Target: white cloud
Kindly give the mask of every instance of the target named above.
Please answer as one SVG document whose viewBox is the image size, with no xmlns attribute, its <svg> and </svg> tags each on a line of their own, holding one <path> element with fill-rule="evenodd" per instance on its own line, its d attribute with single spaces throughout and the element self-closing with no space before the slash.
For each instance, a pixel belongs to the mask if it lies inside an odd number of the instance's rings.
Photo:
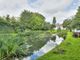
<svg viewBox="0 0 80 60">
<path fill-rule="evenodd" d="M 45 13 L 49 14 L 53 14 L 59 11 L 62 11 L 63 10 L 71 4 L 73 0 L 39 0 L 34 3 L 31 3 L 31 5 L 39 11 Z"/>
<path fill-rule="evenodd" d="M 60 22 L 64 19 L 69 17 L 75 14 L 76 12 L 76 8 L 75 10 L 71 10 L 67 9 L 70 11 L 65 11 L 67 7 L 69 7 L 73 1 L 74 0 L 37 0 L 33 3 L 32 1 L 29 5 L 28 2 L 29 4 L 29 0 L 0 0 L 0 15 L 4 15 L 8 14 L 16 16 L 20 16 L 19 15 L 23 9 L 28 9 L 32 11 L 37 11 L 43 14 L 47 19 L 47 21 L 52 21 L 52 17 L 55 16 L 57 17 L 58 21 L 59 22 Z"/>
<path fill-rule="evenodd" d="M 46 20 L 51 22 L 54 15 L 55 16 L 57 17 L 57 22 L 62 23 L 64 19 L 68 18 L 74 15 L 75 15 L 76 11 L 76 9 L 72 10 L 74 9 L 68 9 L 69 5 L 70 7 L 71 5 L 74 0 L 38 0 L 37 2 L 33 3 L 31 3 L 31 6 L 40 12 L 44 13 L 44 15 L 45 15 L 47 19 Z"/>
<path fill-rule="evenodd" d="M 0 0 L 0 15 L 4 15 L 8 14 L 18 16 L 20 14 L 21 10 L 29 8 L 29 7 L 26 0 Z"/>
<path fill-rule="evenodd" d="M 69 18 L 75 15 L 77 11 L 75 10 L 69 10 L 71 11 L 66 11 L 60 12 L 55 15 L 57 18 L 57 24 L 58 22 L 61 23 L 65 20 L 63 19 L 65 19 Z"/>
<path fill-rule="evenodd" d="M 77 10 L 72 10 L 68 11 L 63 11 L 53 14 L 55 15 L 49 16 L 46 15 L 46 19 L 47 18 L 46 20 L 49 22 L 53 22 L 52 21 L 53 16 L 56 16 L 57 18 L 57 23 L 63 23 L 64 20 L 73 16 L 76 14 Z"/>
</svg>

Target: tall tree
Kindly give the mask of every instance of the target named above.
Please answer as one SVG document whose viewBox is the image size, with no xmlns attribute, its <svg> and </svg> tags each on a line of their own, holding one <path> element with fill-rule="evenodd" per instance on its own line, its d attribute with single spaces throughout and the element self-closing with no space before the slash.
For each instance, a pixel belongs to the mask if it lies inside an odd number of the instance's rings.
<svg viewBox="0 0 80 60">
<path fill-rule="evenodd" d="M 53 23 L 55 26 L 56 22 L 56 17 L 53 17 Z"/>
<path fill-rule="evenodd" d="M 6 18 L 7 21 L 10 22 L 10 15 L 7 15 Z"/>
<path fill-rule="evenodd" d="M 80 6 L 77 11 L 78 11 L 74 17 L 71 24 L 72 28 L 76 29 L 80 29 Z"/>
<path fill-rule="evenodd" d="M 66 19 L 65 21 L 64 19 L 63 26 L 63 27 L 70 30 L 71 32 L 72 30 L 71 25 L 72 19 Z"/>
<path fill-rule="evenodd" d="M 32 15 L 31 17 L 32 13 L 29 11 L 25 10 L 21 13 L 20 18 L 20 22 L 23 27 L 24 25 L 24 28 L 26 28 L 29 22 L 27 21 L 31 20 Z"/>
<path fill-rule="evenodd" d="M 45 22 L 45 17 L 42 15 L 38 13 L 35 13 L 24 10 L 21 14 L 20 19 L 20 20 L 22 24 L 22 26 L 24 26 L 25 28 L 34 29 L 32 30 L 38 29 L 42 29 Z"/>
<path fill-rule="evenodd" d="M 53 19 L 51 29 L 53 29 L 56 25 L 56 17 L 53 17 Z"/>
<path fill-rule="evenodd" d="M 31 18 L 30 16 L 30 19 L 32 19 L 28 21 L 28 24 L 29 28 L 34 29 L 42 29 L 43 25 L 45 22 L 45 17 L 41 15 L 38 13 L 33 13 Z"/>
</svg>

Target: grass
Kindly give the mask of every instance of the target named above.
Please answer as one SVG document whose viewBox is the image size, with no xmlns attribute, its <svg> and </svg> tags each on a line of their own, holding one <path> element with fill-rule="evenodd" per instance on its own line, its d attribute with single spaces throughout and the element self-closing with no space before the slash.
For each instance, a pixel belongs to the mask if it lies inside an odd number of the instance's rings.
<svg viewBox="0 0 80 60">
<path fill-rule="evenodd" d="M 54 49 L 43 56 L 37 59 L 38 60 L 80 60 L 80 38 L 74 38 L 73 39 L 72 34 L 73 33 L 69 32 L 68 33 L 66 40 L 64 40 L 64 42 L 59 46 L 58 46 Z"/>
</svg>

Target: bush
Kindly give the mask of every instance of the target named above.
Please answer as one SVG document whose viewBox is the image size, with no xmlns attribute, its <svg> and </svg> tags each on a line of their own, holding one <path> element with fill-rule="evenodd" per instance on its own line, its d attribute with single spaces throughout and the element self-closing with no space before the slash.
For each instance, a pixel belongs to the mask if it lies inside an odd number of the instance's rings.
<svg viewBox="0 0 80 60">
<path fill-rule="evenodd" d="M 61 31 L 56 34 L 60 37 L 64 37 L 62 38 L 66 39 L 67 31 L 65 30 L 63 31 Z"/>
</svg>

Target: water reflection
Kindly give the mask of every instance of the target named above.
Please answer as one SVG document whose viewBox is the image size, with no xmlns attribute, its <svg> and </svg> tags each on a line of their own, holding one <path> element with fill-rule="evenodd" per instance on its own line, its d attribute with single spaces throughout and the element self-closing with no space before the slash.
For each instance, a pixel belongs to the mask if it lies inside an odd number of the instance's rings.
<svg viewBox="0 0 80 60">
<path fill-rule="evenodd" d="M 64 39 L 56 35 L 56 38 L 55 43 L 53 40 L 49 40 L 40 50 L 33 53 L 32 55 L 25 58 L 22 60 L 35 60 L 39 57 L 44 55 L 44 54 L 48 52 L 54 48 L 58 45 L 62 44 L 61 43 Z"/>
</svg>

